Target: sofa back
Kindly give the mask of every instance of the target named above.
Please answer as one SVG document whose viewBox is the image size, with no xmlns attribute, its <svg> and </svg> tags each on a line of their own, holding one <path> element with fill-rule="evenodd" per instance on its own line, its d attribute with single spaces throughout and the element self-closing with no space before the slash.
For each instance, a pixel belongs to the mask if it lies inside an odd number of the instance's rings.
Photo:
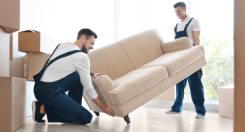
<svg viewBox="0 0 245 132">
<path fill-rule="evenodd" d="M 135 69 L 139 68 L 141 66 L 163 55 L 162 49 L 160 44 L 163 43 L 163 39 L 161 37 L 155 29 L 151 29 L 132 36 L 124 39 L 118 42 L 123 48 L 129 57 Z"/>
<path fill-rule="evenodd" d="M 122 47 L 117 43 L 114 43 L 98 49 L 92 51 L 88 53 L 88 57 L 89 55 L 91 65 L 90 70 L 99 73 L 104 73 L 108 76 L 113 80 L 124 75 L 129 72 L 133 70 L 134 70 L 134 68 L 129 58 Z"/>
<path fill-rule="evenodd" d="M 133 70 L 138 68 L 143 65 L 163 55 L 163 53 L 160 45 L 163 41 L 159 34 L 158 33 L 155 29 L 151 29 L 124 39 L 120 41 L 95 50 L 90 52 L 89 51 L 88 57 L 89 55 L 91 65 L 90 70 L 95 72 L 104 73 L 110 77 L 113 80 L 122 76 Z"/>
</svg>

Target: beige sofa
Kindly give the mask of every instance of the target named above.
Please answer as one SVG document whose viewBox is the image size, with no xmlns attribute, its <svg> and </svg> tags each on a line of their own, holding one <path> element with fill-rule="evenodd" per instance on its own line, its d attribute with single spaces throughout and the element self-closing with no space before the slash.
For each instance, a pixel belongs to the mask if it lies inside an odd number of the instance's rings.
<svg viewBox="0 0 245 132">
<path fill-rule="evenodd" d="M 204 46 L 192 46 L 191 41 L 187 38 L 181 38 L 174 41 L 165 43 L 159 34 L 155 29 L 145 31 L 99 49 L 92 51 L 88 54 L 91 64 L 91 71 L 107 74 L 92 79 L 93 84 L 99 95 L 99 97 L 104 105 L 109 107 L 114 111 L 116 116 L 127 118 L 127 115 L 131 112 L 157 96 L 201 68 L 206 65 Z M 102 112 L 88 97 L 84 92 L 85 99 L 91 110 L 93 111 Z"/>
</svg>

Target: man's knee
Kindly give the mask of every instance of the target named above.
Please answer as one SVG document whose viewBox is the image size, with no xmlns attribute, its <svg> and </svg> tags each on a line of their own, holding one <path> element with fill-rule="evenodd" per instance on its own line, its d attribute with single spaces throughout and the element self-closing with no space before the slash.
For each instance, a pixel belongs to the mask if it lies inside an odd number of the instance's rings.
<svg viewBox="0 0 245 132">
<path fill-rule="evenodd" d="M 89 113 L 87 119 L 88 120 L 87 124 L 90 123 L 91 123 L 93 116 L 91 113 Z"/>
<path fill-rule="evenodd" d="M 89 111 L 87 114 L 82 116 L 81 119 L 81 120 L 79 124 L 87 124 L 91 123 L 93 116 Z"/>
</svg>

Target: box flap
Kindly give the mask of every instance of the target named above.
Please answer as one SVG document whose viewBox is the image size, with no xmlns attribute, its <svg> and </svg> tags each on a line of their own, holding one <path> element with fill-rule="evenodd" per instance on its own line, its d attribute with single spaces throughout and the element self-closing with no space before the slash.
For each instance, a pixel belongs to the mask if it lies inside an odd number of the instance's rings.
<svg viewBox="0 0 245 132">
<path fill-rule="evenodd" d="M 30 30 L 25 30 L 20 32 L 28 32 L 37 33 L 35 32 L 40 33 L 40 32 L 32 29 L 28 29 Z"/>
<path fill-rule="evenodd" d="M 0 0 L 0 27 L 2 27 L 6 33 L 12 33 L 19 30 L 20 28 L 20 0 Z"/>
</svg>

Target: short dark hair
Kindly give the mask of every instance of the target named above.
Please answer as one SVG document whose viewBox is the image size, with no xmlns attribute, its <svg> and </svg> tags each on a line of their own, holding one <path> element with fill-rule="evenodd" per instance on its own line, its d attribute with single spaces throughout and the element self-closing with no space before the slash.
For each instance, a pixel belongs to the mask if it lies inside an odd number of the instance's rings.
<svg viewBox="0 0 245 132">
<path fill-rule="evenodd" d="M 96 40 L 97 36 L 97 34 L 90 29 L 86 28 L 84 28 L 82 29 L 78 32 L 77 40 L 81 38 L 82 35 L 85 35 L 88 40 L 90 38 L 88 37 L 94 36 Z"/>
<path fill-rule="evenodd" d="M 186 7 L 186 4 L 183 2 L 179 2 L 175 4 L 174 7 L 175 8 L 179 7 L 178 6 L 182 7 Z"/>
</svg>

